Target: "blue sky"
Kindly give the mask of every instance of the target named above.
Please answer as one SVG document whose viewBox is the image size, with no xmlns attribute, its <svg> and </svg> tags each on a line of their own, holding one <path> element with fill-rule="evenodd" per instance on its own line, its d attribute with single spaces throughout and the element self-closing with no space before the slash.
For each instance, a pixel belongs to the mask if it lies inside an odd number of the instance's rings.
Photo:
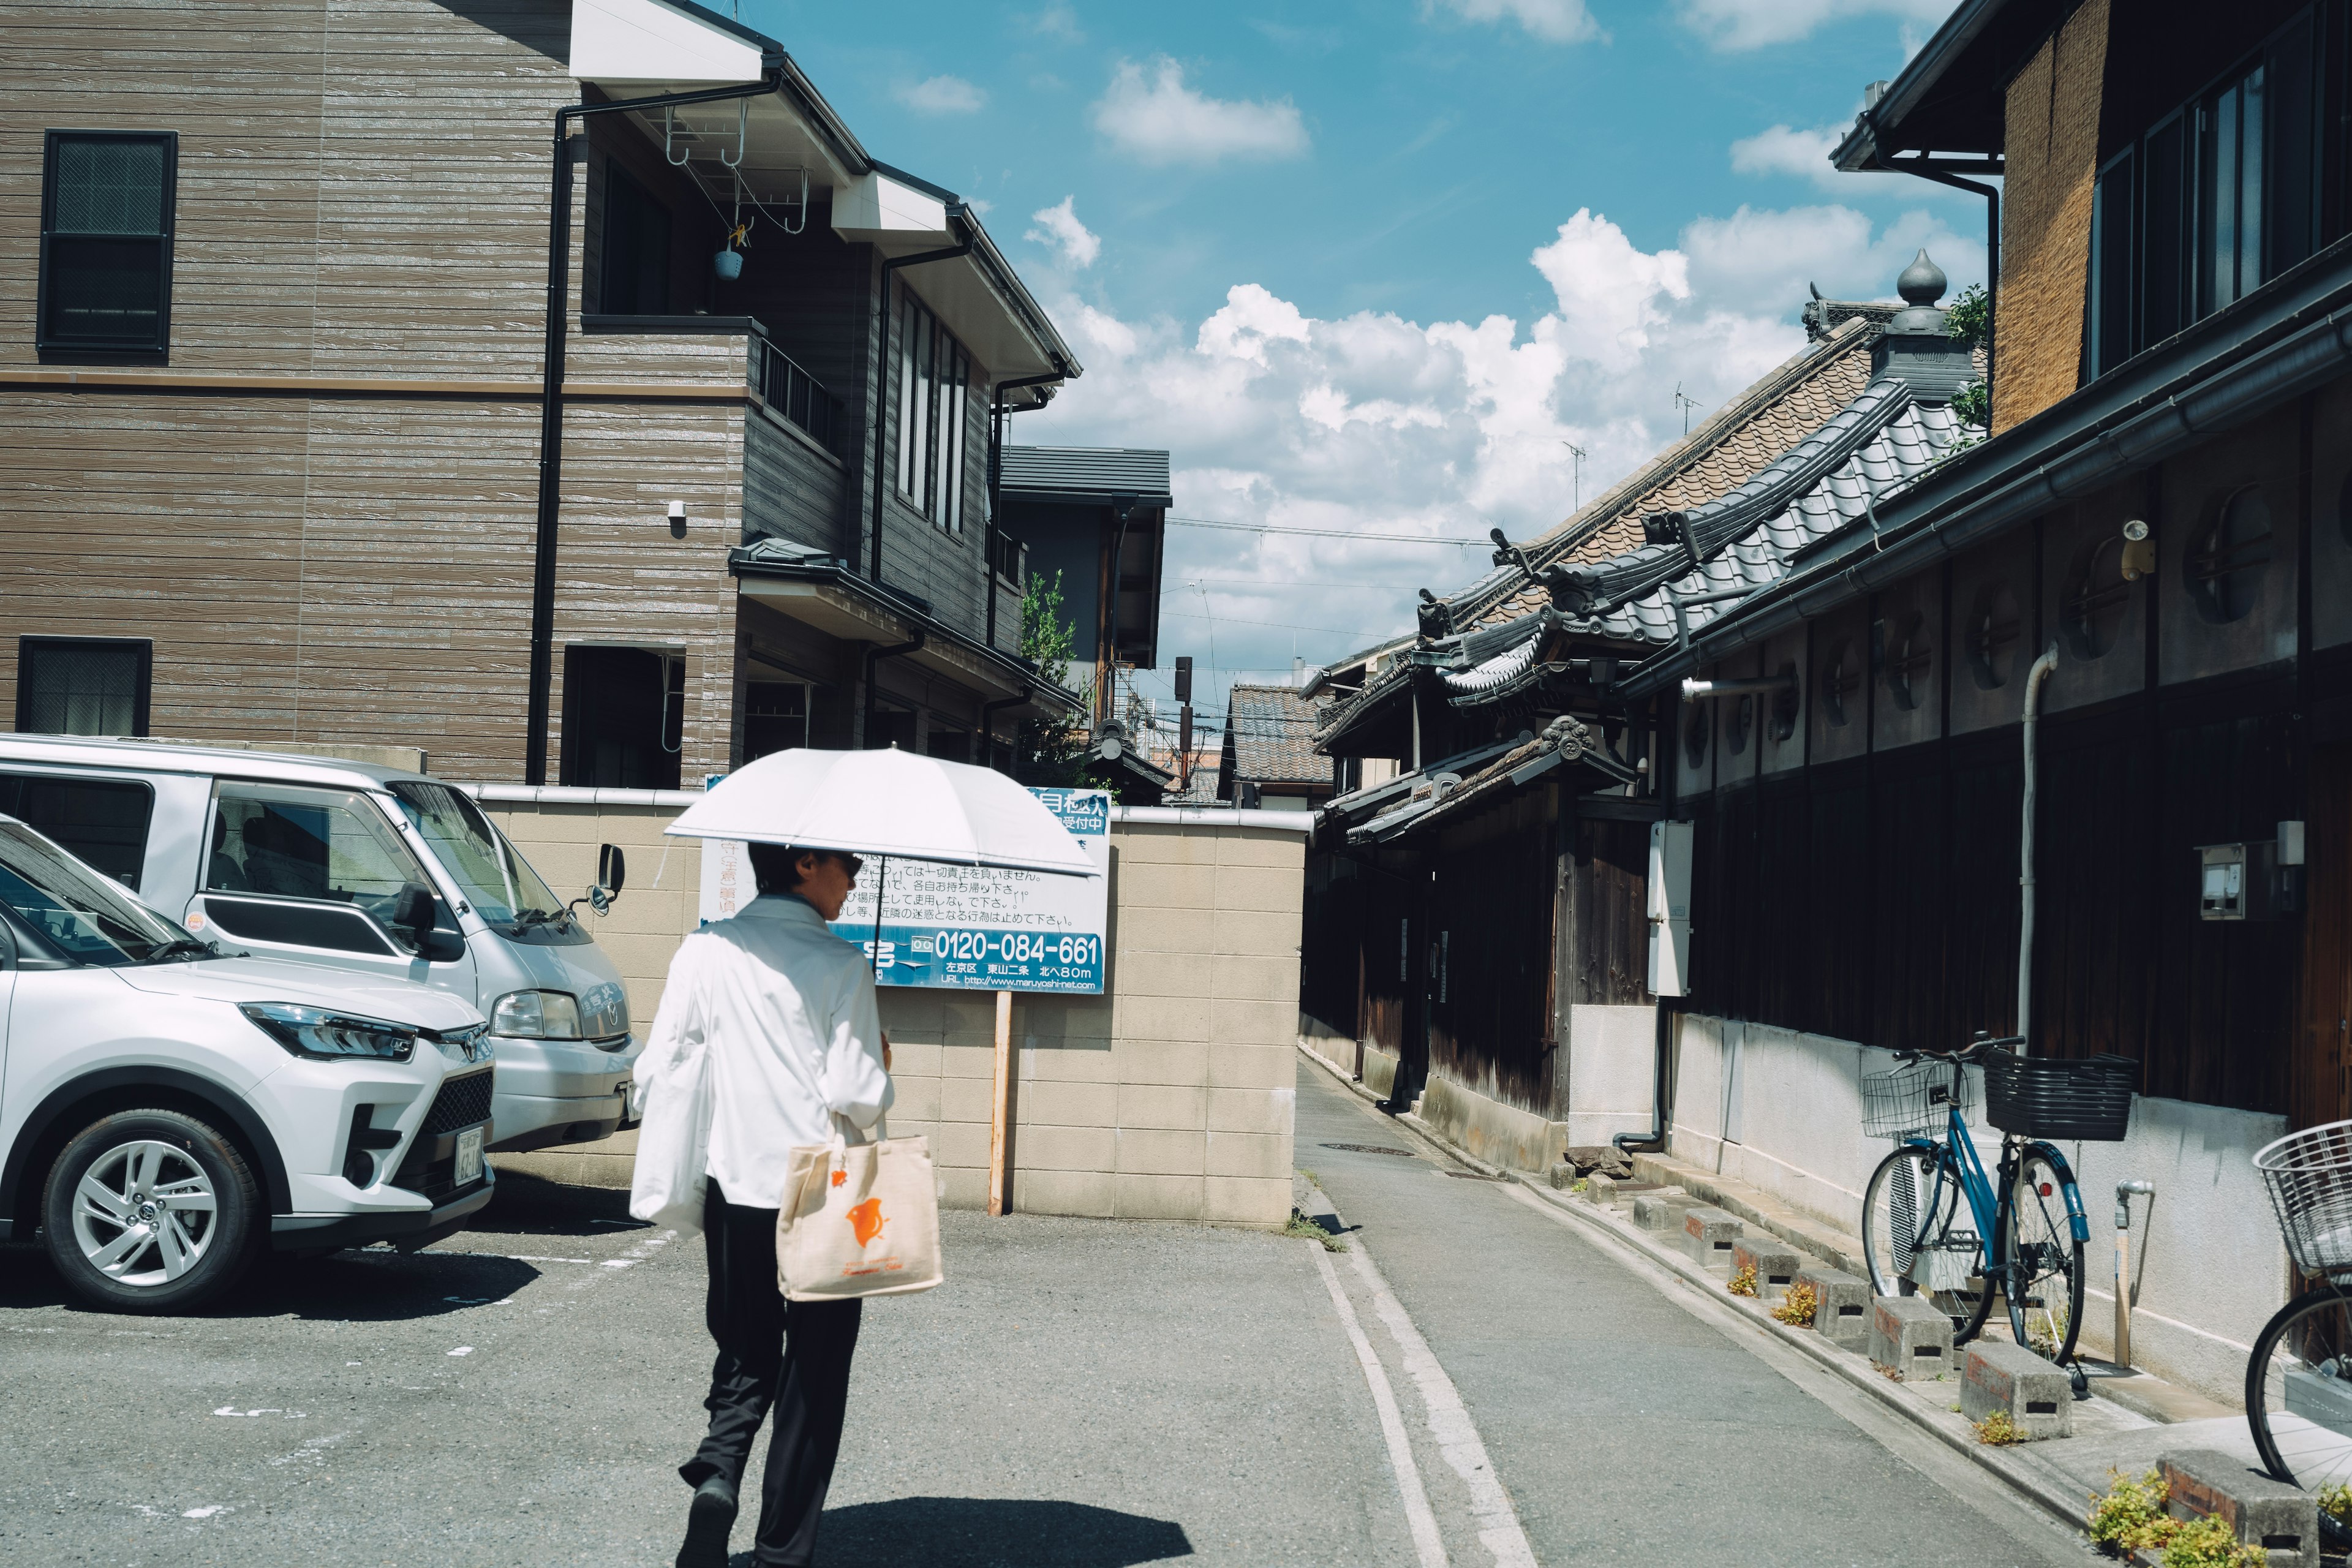
<svg viewBox="0 0 2352 1568">
<path fill-rule="evenodd" d="M 1175 459 L 1179 516 L 1382 534 L 1476 536 L 1498 523 L 1522 538 L 1569 515 L 1580 486 L 1569 444 L 1584 447 L 1581 495 L 1622 474 L 1680 432 L 1677 386 L 1706 410 L 1802 346 L 1795 319 L 1809 279 L 1839 297 L 1889 297 L 1895 272 L 1925 242 L 1960 285 L 1982 276 L 1982 204 L 1912 179 L 1833 174 L 1820 154 L 1870 79 L 1893 76 L 1946 9 L 1940 0 L 1269 0 L 1256 5 L 898 4 L 884 8 L 793 0 L 741 0 L 741 18 L 785 43 L 874 153 L 985 204 L 985 221 L 1077 349 L 1088 371 L 1046 415 L 1024 416 L 1015 439 L 1169 447 Z M 1255 679 L 1335 657 L 1408 625 L 1413 588 L 1455 588 L 1485 569 L 1481 553 L 1385 541 L 1172 530 L 1163 647 Z"/>
</svg>

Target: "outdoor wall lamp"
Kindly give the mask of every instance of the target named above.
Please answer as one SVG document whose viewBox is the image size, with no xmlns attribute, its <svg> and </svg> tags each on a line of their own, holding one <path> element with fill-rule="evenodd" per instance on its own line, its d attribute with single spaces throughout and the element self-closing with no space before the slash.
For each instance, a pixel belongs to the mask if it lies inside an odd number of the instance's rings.
<svg viewBox="0 0 2352 1568">
<path fill-rule="evenodd" d="M 1785 689 L 1793 689 L 1797 681 L 1794 673 L 1790 671 L 1768 677 L 1741 679 L 1685 679 L 1680 687 L 1685 702 L 1711 699 L 1777 694 Z"/>
<path fill-rule="evenodd" d="M 2156 548 L 2148 523 L 2143 520 L 2135 519 L 2125 521 L 2120 532 L 2125 542 L 2120 558 L 2120 573 L 2125 582 L 2133 582 L 2157 572 Z"/>
<path fill-rule="evenodd" d="M 680 500 L 668 502 L 667 516 L 670 533 L 674 539 L 684 539 L 687 534 L 688 519 L 685 503 Z"/>
</svg>

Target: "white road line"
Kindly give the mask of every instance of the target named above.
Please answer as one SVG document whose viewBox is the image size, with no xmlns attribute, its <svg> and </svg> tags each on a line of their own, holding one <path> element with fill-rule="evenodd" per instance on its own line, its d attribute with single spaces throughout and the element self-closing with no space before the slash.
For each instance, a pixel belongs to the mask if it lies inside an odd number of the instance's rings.
<svg viewBox="0 0 2352 1568">
<path fill-rule="evenodd" d="M 1309 1242 L 1336 1310 L 1355 1350 L 1375 1405 L 1422 1568 L 1447 1568 L 1448 1561 L 1434 1517 L 1414 1460 L 1392 1387 L 1344 1291 L 1325 1247 Z"/>
<path fill-rule="evenodd" d="M 1359 1237 L 1350 1242 L 1355 1268 L 1372 1294 L 1373 1305 L 1396 1342 L 1423 1398 L 1430 1430 L 1444 1457 L 1466 1485 L 1479 1540 L 1490 1554 L 1496 1568 L 1538 1568 L 1532 1551 L 1458 1391 L 1369 1256 Z"/>
</svg>

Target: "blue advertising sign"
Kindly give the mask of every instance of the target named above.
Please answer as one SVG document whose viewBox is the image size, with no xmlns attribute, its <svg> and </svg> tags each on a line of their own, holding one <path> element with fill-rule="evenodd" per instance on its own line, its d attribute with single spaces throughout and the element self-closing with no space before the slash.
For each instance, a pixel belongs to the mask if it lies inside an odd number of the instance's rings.
<svg viewBox="0 0 2352 1568">
<path fill-rule="evenodd" d="M 1032 790 L 1075 837 L 1102 875 L 1082 878 L 905 860 L 870 861 L 832 931 L 874 956 L 878 984 L 1047 993 L 1100 994 L 1104 988 L 1108 880 L 1109 793 L 1101 790 Z M 875 895 L 878 885 L 884 900 L 878 950 L 875 941 Z"/>
</svg>

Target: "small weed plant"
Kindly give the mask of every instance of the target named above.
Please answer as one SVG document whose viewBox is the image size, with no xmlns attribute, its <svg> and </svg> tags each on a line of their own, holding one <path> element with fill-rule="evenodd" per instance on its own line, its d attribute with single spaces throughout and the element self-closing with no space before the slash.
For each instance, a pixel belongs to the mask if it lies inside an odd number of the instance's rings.
<svg viewBox="0 0 2352 1568">
<path fill-rule="evenodd" d="M 1732 1274 L 1727 1283 L 1727 1289 L 1734 1295 L 1753 1299 L 1759 1295 L 1757 1268 L 1752 1263 L 1739 1268 Z"/>
<path fill-rule="evenodd" d="M 1782 1323 L 1800 1328 L 1811 1328 L 1814 1324 L 1820 1303 L 1817 1290 L 1811 1284 L 1801 1281 L 1791 1285 L 1781 1305 L 1771 1310 L 1771 1316 Z"/>
<path fill-rule="evenodd" d="M 1321 1226 L 1295 1209 L 1282 1235 L 1316 1241 L 1328 1252 L 1345 1252 L 1349 1249 L 1346 1244 L 1328 1233 Z"/>
<path fill-rule="evenodd" d="M 2112 1556 L 2126 1557 L 2142 1551 L 2160 1551 L 2165 1568 L 2266 1568 L 2268 1559 L 2264 1548 L 2240 1543 L 2225 1521 L 2210 1516 L 2188 1522 L 2173 1519 L 2166 1511 L 2168 1489 L 2159 1470 L 2152 1468 L 2137 1479 L 2111 1471 L 2111 1490 L 2094 1500 L 2086 1525 L 2092 1540 Z"/>
<path fill-rule="evenodd" d="M 2010 1446 L 2023 1442 L 2025 1435 L 2007 1410 L 1996 1410 L 1972 1425 L 1979 1443 L 1988 1446 Z"/>
<path fill-rule="evenodd" d="M 2352 1484 L 2337 1484 L 2322 1488 L 2315 1497 L 2320 1510 L 2330 1515 L 2340 1522 L 2352 1523 Z"/>
<path fill-rule="evenodd" d="M 1573 1183 L 1571 1190 L 1576 1194 L 1581 1194 L 1587 1193 L 1590 1185 L 1589 1179 L 1580 1178 Z"/>
</svg>

